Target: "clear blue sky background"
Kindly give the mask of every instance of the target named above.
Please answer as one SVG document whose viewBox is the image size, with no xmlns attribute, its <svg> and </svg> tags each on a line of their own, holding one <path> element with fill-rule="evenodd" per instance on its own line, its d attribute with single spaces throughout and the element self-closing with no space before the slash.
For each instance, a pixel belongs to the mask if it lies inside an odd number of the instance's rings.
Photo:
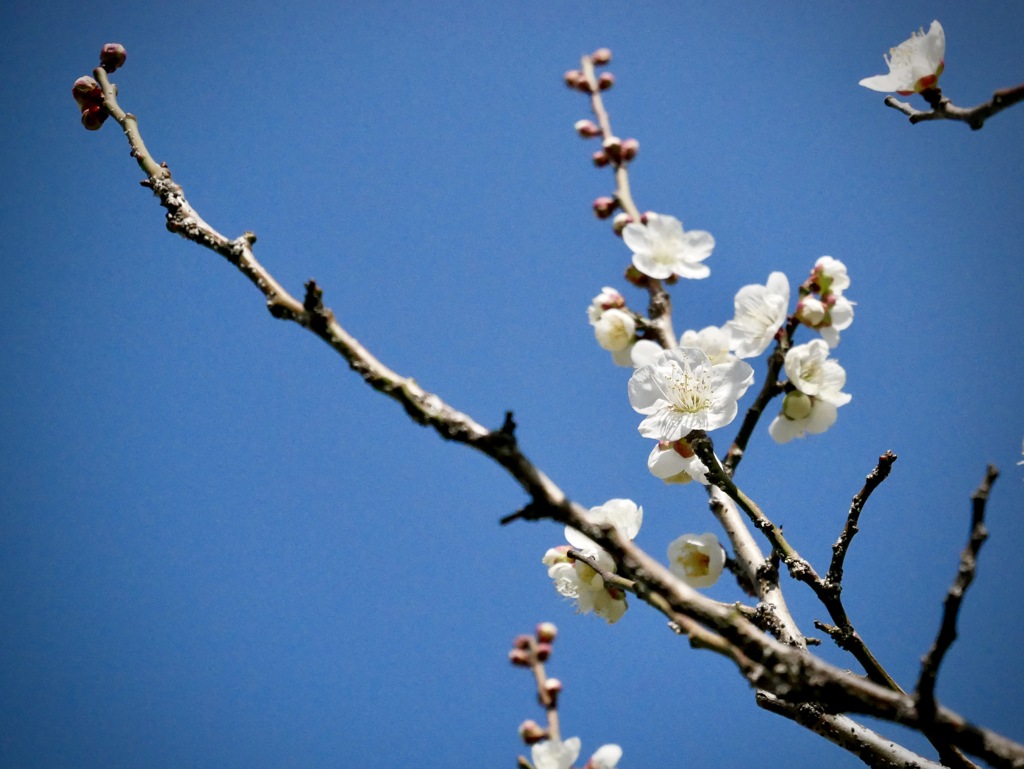
<svg viewBox="0 0 1024 769">
<path fill-rule="evenodd" d="M 114 123 L 95 134 L 82 130 L 69 90 L 108 40 L 126 44 L 129 64 L 113 78 L 156 158 L 167 162 L 204 218 L 230 236 L 254 229 L 258 256 L 294 293 L 315 276 L 341 321 L 385 361 L 490 426 L 514 408 L 524 450 L 574 498 L 587 506 L 626 496 L 646 507 L 639 542 L 658 556 L 676 535 L 715 529 L 700 488 L 665 487 L 649 474 L 621 371 L 594 342 L 583 311 L 604 284 L 620 287 L 629 252 L 590 211 L 590 200 L 612 189 L 571 126 L 588 113 L 585 99 L 562 86 L 561 74 L 596 46 L 611 46 L 617 83 L 607 99 L 616 131 L 642 142 L 631 176 L 638 203 L 716 235 L 711 279 L 676 287 L 678 330 L 727 321 L 736 289 L 782 269 L 796 286 L 823 253 L 848 264 L 857 316 L 837 351 L 854 397 L 828 434 L 778 448 L 760 426 L 737 478 L 811 560 L 825 564 L 851 498 L 883 450 L 900 454 L 891 478 L 871 500 L 848 562 L 845 597 L 858 628 L 899 682 L 912 686 L 967 534 L 970 495 L 991 460 L 1004 470 L 989 507 L 990 537 L 938 690 L 944 703 L 1021 741 L 1024 735 L 1020 650 L 1024 489 L 1020 459 L 1024 253 L 1024 106 L 998 116 L 977 134 L 958 124 L 911 125 L 856 81 L 884 71 L 883 52 L 938 17 L 947 32 L 946 94 L 967 105 L 1024 79 L 1024 9 L 1016 2 L 721 3 L 296 3 L 6 3 L 0 14 L 3 101 L 0 215 L 4 320 L 0 334 L 0 765 L 7 767 L 512 767 L 520 720 L 540 716 L 529 675 L 505 662 L 511 637 L 549 619 L 563 630 L 549 671 L 564 680 L 563 729 L 584 739 L 584 758 L 603 741 L 623 744 L 625 767 L 857 767 L 857 759 L 755 706 L 751 690 L 725 661 L 691 649 L 639 603 L 615 626 L 575 614 L 548 581 L 539 557 L 563 539 L 554 524 L 496 524 L 526 501 L 518 486 L 485 459 L 412 424 L 397 405 L 369 389 L 315 337 L 270 317 L 253 287 L 220 258 L 169 234 Z M 797 584 L 788 591 L 803 628 L 822 615 Z M 724 580 L 710 594 L 733 601 L 739 592 Z M 853 664 L 826 644 L 827 659 Z"/>
</svg>

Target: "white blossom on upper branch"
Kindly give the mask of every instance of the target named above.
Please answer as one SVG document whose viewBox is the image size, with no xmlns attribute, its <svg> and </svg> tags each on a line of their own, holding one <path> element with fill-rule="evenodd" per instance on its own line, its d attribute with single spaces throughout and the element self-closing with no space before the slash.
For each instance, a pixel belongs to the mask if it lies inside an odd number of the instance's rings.
<svg viewBox="0 0 1024 769">
<path fill-rule="evenodd" d="M 668 547 L 669 569 L 678 577 L 692 587 L 698 588 L 709 587 L 717 581 L 723 570 L 725 562 L 725 552 L 713 533 L 706 533 L 702 535 L 686 534 L 673 541 Z"/>
<path fill-rule="evenodd" d="M 653 362 L 637 369 L 629 381 L 628 390 L 631 406 L 645 416 L 638 428 L 641 435 L 661 441 L 671 442 L 679 440 L 692 430 L 713 430 L 728 424 L 736 417 L 738 400 L 753 382 L 753 368 L 740 360 L 714 365 L 702 349 L 682 347 L 660 353 Z"/>
<path fill-rule="evenodd" d="M 851 284 L 845 265 L 840 261 L 829 256 L 824 256 L 818 259 L 808 279 L 800 286 L 797 307 L 795 314 L 798 320 L 805 325 L 818 331 L 830 347 L 836 347 L 840 340 L 839 332 L 849 327 L 853 319 L 853 303 L 841 293 Z"/>
<path fill-rule="evenodd" d="M 685 484 L 695 480 L 704 485 L 708 485 L 706 474 L 707 470 L 685 439 L 672 442 L 660 441 L 656 444 L 648 458 L 648 468 L 652 474 L 662 480 L 667 484 Z"/>
<path fill-rule="evenodd" d="M 681 221 L 672 216 L 649 213 L 645 215 L 646 224 L 631 222 L 623 228 L 622 237 L 633 253 L 632 261 L 637 270 L 651 278 L 664 279 L 677 275 L 684 278 L 699 279 L 708 277 L 710 269 L 701 262 L 710 256 L 715 244 L 714 238 L 706 231 L 695 230 L 684 232 Z"/>
<path fill-rule="evenodd" d="M 548 575 L 554 582 L 556 590 L 564 596 L 575 599 L 580 613 L 595 613 L 610 623 L 614 623 L 623 616 L 627 608 L 624 590 L 606 584 L 600 573 L 583 561 L 571 558 L 567 554 L 570 547 L 562 546 L 549 549 L 541 561 L 549 567 Z M 589 509 L 587 517 L 592 523 L 610 525 L 629 539 L 635 538 L 642 523 L 643 510 L 629 499 L 613 499 L 600 506 Z M 613 558 L 591 539 L 572 527 L 566 526 L 564 535 L 572 548 L 592 559 L 600 569 L 608 573 L 614 573 L 617 567 Z"/>
<path fill-rule="evenodd" d="M 533 745 L 531 751 L 532 762 L 535 769 L 570 769 L 580 753 L 581 747 L 581 740 L 577 737 L 572 737 L 563 741 L 559 740 L 546 740 Z"/>
<path fill-rule="evenodd" d="M 776 442 L 785 443 L 809 433 L 816 434 L 824 432 L 836 421 L 838 407 L 849 403 L 852 396 L 841 391 L 846 379 L 846 372 L 838 362 L 828 358 L 829 348 L 824 340 L 817 339 L 805 344 L 796 346 L 787 351 L 784 366 L 790 384 L 796 389 L 789 392 L 783 400 L 781 412 L 769 426 L 769 433 Z"/>
<path fill-rule="evenodd" d="M 699 331 L 687 330 L 681 335 L 680 347 L 695 347 L 704 351 L 713 364 L 726 363 L 736 359 L 730 352 L 731 336 L 728 327 L 707 326 Z"/>
<path fill-rule="evenodd" d="M 889 70 L 887 74 L 870 77 L 860 80 L 859 84 L 872 90 L 883 92 L 895 92 L 905 96 L 936 87 L 944 68 L 945 43 L 944 30 L 937 20 L 932 22 L 926 35 L 923 30 L 913 33 L 911 37 L 890 50 L 886 60 Z"/>
<path fill-rule="evenodd" d="M 790 293 L 789 281 L 783 272 L 771 272 L 765 285 L 750 284 L 741 288 L 734 298 L 735 317 L 726 324 L 731 338 L 730 347 L 739 358 L 747 358 L 759 355 L 768 347 L 786 320 Z"/>
</svg>

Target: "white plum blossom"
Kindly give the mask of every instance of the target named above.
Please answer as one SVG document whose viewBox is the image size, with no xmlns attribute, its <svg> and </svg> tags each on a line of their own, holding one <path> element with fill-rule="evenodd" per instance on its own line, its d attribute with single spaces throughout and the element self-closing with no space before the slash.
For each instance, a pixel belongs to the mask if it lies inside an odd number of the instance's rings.
<svg viewBox="0 0 1024 769">
<path fill-rule="evenodd" d="M 685 441 L 678 441 L 671 443 L 658 441 L 648 458 L 648 468 L 653 475 L 668 484 L 685 484 L 695 480 L 704 485 L 708 485 L 706 477 L 707 469 Z"/>
<path fill-rule="evenodd" d="M 841 391 L 846 382 L 846 372 L 838 362 L 828 358 L 829 349 L 825 340 L 812 340 L 811 342 L 793 347 L 786 354 L 784 368 L 791 384 L 795 389 L 785 396 L 780 413 L 769 426 L 769 434 L 778 443 L 787 443 L 795 438 L 803 438 L 807 433 L 816 434 L 824 432 L 836 422 L 837 408 L 850 402 L 852 396 Z"/>
<path fill-rule="evenodd" d="M 563 741 L 559 740 L 544 740 L 533 745 L 531 750 L 532 762 L 536 769 L 570 769 L 579 755 L 581 748 L 581 740 L 577 737 L 572 737 Z"/>
<path fill-rule="evenodd" d="M 703 350 L 708 356 L 712 364 L 726 363 L 736 358 L 730 354 L 730 333 L 727 327 L 708 326 L 699 331 L 687 330 L 681 336 L 680 347 L 695 347 Z"/>
<path fill-rule="evenodd" d="M 697 348 L 680 347 L 669 351 L 662 351 L 653 362 L 637 369 L 629 381 L 628 390 L 630 402 L 635 411 L 646 416 L 638 428 L 642 436 L 666 442 L 677 441 L 693 430 L 713 430 L 728 424 L 736 417 L 738 400 L 753 382 L 753 370 L 750 365 L 738 360 L 723 364 L 712 364 L 705 352 Z"/>
<path fill-rule="evenodd" d="M 618 588 L 606 585 L 599 572 L 583 561 L 569 558 L 566 552 L 571 548 L 563 546 L 549 549 L 541 561 L 549 567 L 548 575 L 554 582 L 556 590 L 562 595 L 576 600 L 579 613 L 593 612 L 611 624 L 622 617 L 627 607 L 624 592 Z M 591 523 L 611 525 L 629 539 L 635 538 L 642 523 L 643 509 L 628 499 L 613 499 L 600 506 L 588 510 L 587 518 Z M 574 528 L 566 526 L 565 536 L 571 547 L 594 560 L 598 567 L 605 572 L 612 573 L 617 568 L 613 558 L 590 538 Z"/>
<path fill-rule="evenodd" d="M 630 349 L 630 364 L 634 369 L 654 362 L 655 358 L 664 350 L 659 343 L 646 339 L 639 339 Z"/>
<path fill-rule="evenodd" d="M 641 273 L 655 279 L 666 279 L 674 274 L 681 277 L 695 279 L 706 278 L 711 270 L 701 262 L 710 256 L 716 242 L 709 232 L 695 230 L 684 232 L 681 222 L 673 216 L 648 213 L 646 224 L 632 222 L 626 225 L 622 232 L 623 239 L 633 253 L 632 263 Z"/>
<path fill-rule="evenodd" d="M 587 311 L 590 323 L 594 324 L 606 310 L 615 309 L 620 309 L 625 307 L 625 299 L 617 290 L 611 287 L 603 287 L 601 292 L 598 296 L 594 297 Z"/>
<path fill-rule="evenodd" d="M 816 339 L 808 343 L 792 347 L 785 355 L 784 368 L 791 383 L 801 392 L 808 396 L 840 406 L 850 402 L 852 395 L 840 392 L 846 381 L 846 372 L 836 360 L 828 358 L 829 348 L 825 341 Z"/>
<path fill-rule="evenodd" d="M 792 391 L 785 396 L 781 413 L 769 425 L 769 434 L 777 443 L 784 444 L 796 438 L 803 438 L 807 433 L 819 434 L 824 432 L 835 423 L 837 416 L 837 406 L 827 401 L 814 398 L 798 391 Z"/>
<path fill-rule="evenodd" d="M 786 320 L 790 294 L 789 281 L 783 272 L 771 272 L 765 285 L 752 284 L 742 287 L 734 299 L 735 317 L 725 324 L 731 336 L 731 347 L 738 358 L 747 358 L 759 355 L 766 349 Z"/>
<path fill-rule="evenodd" d="M 944 68 L 945 42 L 944 31 L 940 23 L 936 20 L 931 23 L 928 33 L 920 31 L 912 33 L 911 37 L 890 50 L 886 60 L 889 70 L 887 74 L 870 77 L 860 80 L 859 84 L 872 90 L 883 92 L 893 92 L 906 95 L 936 87 Z"/>
<path fill-rule="evenodd" d="M 815 327 L 831 349 L 839 345 L 840 337 L 839 332 L 846 329 L 852 324 L 853 316 L 853 302 L 840 295 L 831 295 L 827 304 L 827 315 L 822 324 Z"/>
<path fill-rule="evenodd" d="M 606 350 L 612 352 L 627 350 L 635 341 L 636 329 L 636 322 L 631 314 L 623 310 L 612 308 L 604 311 L 593 324 L 595 337 L 601 347 Z"/>
<path fill-rule="evenodd" d="M 623 753 L 622 748 L 616 744 L 605 744 L 598 749 L 590 758 L 583 769 L 617 769 L 618 762 L 621 758 Z"/>
<path fill-rule="evenodd" d="M 819 288 L 821 293 L 832 293 L 839 295 L 850 286 L 850 279 L 845 264 L 841 261 L 830 256 L 822 256 L 816 261 L 812 276 Z"/>
<path fill-rule="evenodd" d="M 698 588 L 709 587 L 717 581 L 723 570 L 725 562 L 725 552 L 713 533 L 706 533 L 702 535 L 686 534 L 671 542 L 668 547 L 669 569 L 678 577 L 692 587 Z"/>
</svg>

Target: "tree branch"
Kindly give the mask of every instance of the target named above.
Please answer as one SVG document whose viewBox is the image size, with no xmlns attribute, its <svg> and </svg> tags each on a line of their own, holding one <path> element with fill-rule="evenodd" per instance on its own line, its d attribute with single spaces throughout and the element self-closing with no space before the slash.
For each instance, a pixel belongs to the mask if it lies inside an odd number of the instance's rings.
<svg viewBox="0 0 1024 769">
<path fill-rule="evenodd" d="M 1017 86 L 996 91 L 990 100 L 970 108 L 956 107 L 948 98 L 943 96 L 939 88 L 929 89 L 921 93 L 932 107 L 932 111 L 920 111 L 890 95 L 883 101 L 887 106 L 897 110 L 908 116 L 911 124 L 942 119 L 966 122 L 974 131 L 982 128 L 987 119 L 1024 99 L 1024 83 Z"/>
</svg>

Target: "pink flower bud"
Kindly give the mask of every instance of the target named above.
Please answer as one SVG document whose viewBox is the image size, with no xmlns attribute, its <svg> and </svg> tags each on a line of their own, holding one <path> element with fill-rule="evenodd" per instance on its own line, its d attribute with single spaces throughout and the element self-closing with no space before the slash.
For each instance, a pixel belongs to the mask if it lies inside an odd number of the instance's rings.
<svg viewBox="0 0 1024 769">
<path fill-rule="evenodd" d="M 603 196 L 595 199 L 592 204 L 595 215 L 600 219 L 605 219 L 611 216 L 618 204 L 615 199 L 607 196 Z"/>
<path fill-rule="evenodd" d="M 552 648 L 550 643 L 538 643 L 536 649 L 536 656 L 538 660 L 542 662 L 547 660 L 550 656 Z"/>
<path fill-rule="evenodd" d="M 600 91 L 608 90 L 614 85 L 615 79 L 611 72 L 603 72 L 598 79 L 598 86 Z"/>
<path fill-rule="evenodd" d="M 621 156 L 622 144 L 621 139 L 616 136 L 610 136 L 603 140 L 602 145 L 605 152 L 610 158 L 618 158 Z"/>
<path fill-rule="evenodd" d="M 512 664 L 516 666 L 531 667 L 531 662 L 530 655 L 525 651 L 521 649 L 514 649 L 509 652 L 509 659 Z"/>
<path fill-rule="evenodd" d="M 593 121 L 584 119 L 576 122 L 574 128 L 579 135 L 584 138 L 593 138 L 598 136 L 602 133 L 600 129 Z"/>
<path fill-rule="evenodd" d="M 515 637 L 513 647 L 516 649 L 529 649 L 533 639 L 528 635 L 524 634 L 520 634 Z"/>
<path fill-rule="evenodd" d="M 575 84 L 575 88 L 580 91 L 586 93 L 591 93 L 590 83 L 584 74 L 580 73 L 577 78 Z"/>
<path fill-rule="evenodd" d="M 629 161 L 636 157 L 639 147 L 639 143 L 637 139 L 633 138 L 629 138 L 622 142 L 622 157 L 624 161 Z"/>
<path fill-rule="evenodd" d="M 82 124 L 86 129 L 95 131 L 99 129 L 110 114 L 104 106 L 95 104 L 85 108 L 82 113 Z"/>
<path fill-rule="evenodd" d="M 583 75 L 579 70 L 574 70 L 565 71 L 563 78 L 567 86 L 571 88 L 576 88 L 578 79 Z"/>
<path fill-rule="evenodd" d="M 102 67 L 109 73 L 114 72 L 125 63 L 126 57 L 126 50 L 123 45 L 116 43 L 108 43 L 103 46 L 100 55 L 100 62 Z"/>
<path fill-rule="evenodd" d="M 607 154 L 604 150 L 600 150 L 593 153 L 592 160 L 595 166 L 600 168 L 606 166 L 610 161 L 610 160 Z"/>
<path fill-rule="evenodd" d="M 557 697 L 557 695 L 563 688 L 560 680 L 556 678 L 548 678 L 545 682 L 544 687 L 544 691 L 553 698 Z"/>
<path fill-rule="evenodd" d="M 594 51 L 591 55 L 591 59 L 595 65 L 606 65 L 612 60 L 612 53 L 609 48 L 603 47 Z"/>
<path fill-rule="evenodd" d="M 102 90 L 100 85 L 95 79 L 90 76 L 84 76 L 77 79 L 74 84 L 72 90 L 73 96 L 78 104 L 82 109 L 102 102 Z"/>
<path fill-rule="evenodd" d="M 546 643 L 550 643 L 554 641 L 557 635 L 557 628 L 552 622 L 542 622 L 537 625 L 536 630 L 536 637 L 539 642 Z"/>
</svg>

